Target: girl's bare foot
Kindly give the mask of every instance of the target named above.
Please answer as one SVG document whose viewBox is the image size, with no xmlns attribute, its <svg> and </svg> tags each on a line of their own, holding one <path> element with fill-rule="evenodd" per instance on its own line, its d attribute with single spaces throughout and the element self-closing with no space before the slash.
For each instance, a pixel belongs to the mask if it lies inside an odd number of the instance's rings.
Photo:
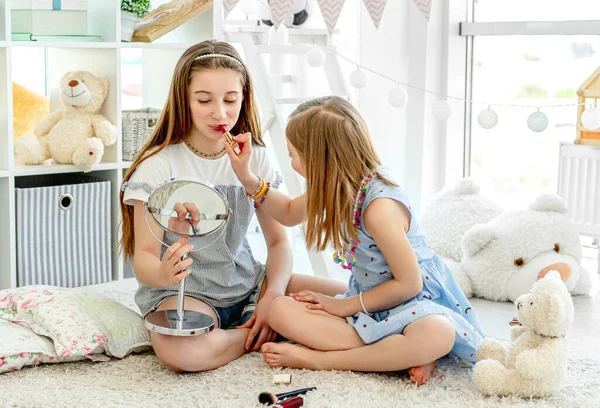
<svg viewBox="0 0 600 408">
<path fill-rule="evenodd" d="M 411 380 L 419 385 L 423 385 L 429 380 L 430 376 L 436 365 L 436 361 L 425 365 L 420 366 L 412 367 L 407 370 L 409 374 Z"/>
<path fill-rule="evenodd" d="M 321 352 L 287 343 L 274 343 L 270 342 L 263 344 L 261 349 L 264 361 L 271 367 L 284 367 L 297 368 L 318 369 L 314 362 L 319 360 L 316 359 Z"/>
</svg>

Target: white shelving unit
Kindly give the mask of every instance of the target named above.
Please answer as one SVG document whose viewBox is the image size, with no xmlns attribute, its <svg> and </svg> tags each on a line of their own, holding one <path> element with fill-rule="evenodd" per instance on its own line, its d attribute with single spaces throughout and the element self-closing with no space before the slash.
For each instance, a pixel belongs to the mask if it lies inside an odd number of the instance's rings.
<svg viewBox="0 0 600 408">
<path fill-rule="evenodd" d="M 0 0 L 0 289 L 17 287 L 16 257 L 15 182 L 20 177 L 46 174 L 75 173 L 81 171 L 72 165 L 38 166 L 25 166 L 14 162 L 12 99 L 13 66 L 28 61 L 16 61 L 11 58 L 14 49 L 21 47 L 44 48 L 46 57 L 45 76 L 52 110 L 59 107 L 58 86 L 61 77 L 66 71 L 85 70 L 106 76 L 109 82 L 109 95 L 101 111 L 119 130 L 116 144 L 106 147 L 102 161 L 89 175 L 111 181 L 112 235 L 112 280 L 123 280 L 124 261 L 118 250 L 120 213 L 119 204 L 119 190 L 124 172 L 132 164 L 122 160 L 121 112 L 122 108 L 122 54 L 138 48 L 141 54 L 143 77 L 142 93 L 143 107 L 163 107 L 167 94 L 174 66 L 184 50 L 193 44 L 209 39 L 222 39 L 220 23 L 222 12 L 221 0 L 213 0 L 213 9 L 195 17 L 153 43 L 121 43 L 120 0 L 89 0 L 88 19 L 88 33 L 102 35 L 105 42 L 75 43 L 58 43 L 11 41 L 10 19 L 10 0 Z M 153 9 L 168 0 L 152 0 Z"/>
</svg>

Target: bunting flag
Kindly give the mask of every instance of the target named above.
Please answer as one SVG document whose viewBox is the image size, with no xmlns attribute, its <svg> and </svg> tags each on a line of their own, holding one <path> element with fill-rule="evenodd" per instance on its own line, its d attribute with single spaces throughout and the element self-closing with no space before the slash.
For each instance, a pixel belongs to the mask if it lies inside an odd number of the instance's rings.
<svg viewBox="0 0 600 408">
<path fill-rule="evenodd" d="M 345 0 L 316 0 L 319 6 L 326 24 L 328 30 L 330 34 L 333 34 L 334 29 L 344 4 Z"/>
<path fill-rule="evenodd" d="M 290 12 L 294 0 L 269 0 L 269 4 L 271 9 L 272 17 L 272 21 L 276 29 L 279 28 L 280 25 L 284 20 L 285 15 Z"/>
<path fill-rule="evenodd" d="M 376 28 L 378 28 L 387 0 L 363 0 L 364 3 L 374 24 Z"/>
<path fill-rule="evenodd" d="M 225 17 L 226 19 L 229 13 L 230 13 L 240 0 L 223 0 L 224 13 Z"/>
<path fill-rule="evenodd" d="M 414 2 L 423 14 L 427 20 L 429 20 L 431 5 L 432 0 L 413 0 Z"/>
<path fill-rule="evenodd" d="M 223 0 L 224 14 L 224 15 L 226 19 L 229 14 L 238 3 L 241 0 Z"/>
</svg>

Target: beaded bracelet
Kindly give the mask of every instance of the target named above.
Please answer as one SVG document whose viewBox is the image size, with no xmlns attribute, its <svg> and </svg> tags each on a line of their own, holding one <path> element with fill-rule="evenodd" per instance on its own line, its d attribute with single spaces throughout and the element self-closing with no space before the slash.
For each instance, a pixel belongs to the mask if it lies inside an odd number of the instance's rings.
<svg viewBox="0 0 600 408">
<path fill-rule="evenodd" d="M 266 185 L 266 189 L 262 196 L 260 197 L 260 201 L 254 203 L 254 208 L 257 209 L 260 207 L 266 198 L 270 189 L 270 182 L 267 182 Z"/>
<path fill-rule="evenodd" d="M 363 299 L 363 292 L 359 292 L 359 298 L 360 302 L 363 312 L 367 315 L 372 316 L 372 313 L 370 313 L 366 310 Z"/>
<path fill-rule="evenodd" d="M 260 176 L 256 176 L 258 177 L 258 186 L 254 192 L 252 193 L 246 192 L 246 195 L 249 197 L 253 197 L 258 195 L 262 189 L 263 185 L 263 181 L 261 177 Z"/>
</svg>

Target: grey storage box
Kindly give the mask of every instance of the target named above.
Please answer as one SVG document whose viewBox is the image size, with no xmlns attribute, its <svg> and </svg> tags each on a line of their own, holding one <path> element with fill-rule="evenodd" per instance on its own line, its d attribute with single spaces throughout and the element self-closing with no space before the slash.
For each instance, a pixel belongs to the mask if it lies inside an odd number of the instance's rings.
<svg viewBox="0 0 600 408">
<path fill-rule="evenodd" d="M 17 254 L 17 286 L 36 285 L 49 285 L 65 287 L 75 287 L 111 281 L 112 269 L 110 182 L 79 174 L 61 174 L 26 177 L 15 178 Z"/>
</svg>

